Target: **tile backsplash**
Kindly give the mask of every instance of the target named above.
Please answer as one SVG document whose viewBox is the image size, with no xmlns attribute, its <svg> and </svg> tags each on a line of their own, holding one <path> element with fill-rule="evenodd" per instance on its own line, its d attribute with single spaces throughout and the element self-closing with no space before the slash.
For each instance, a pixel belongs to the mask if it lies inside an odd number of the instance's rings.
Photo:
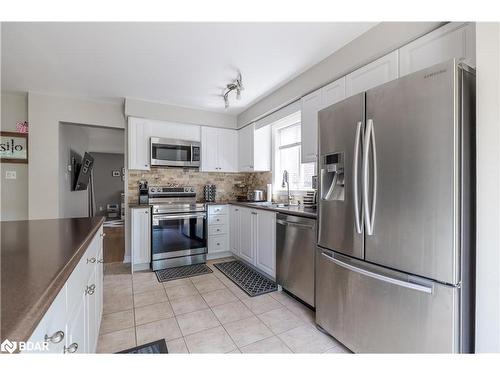
<svg viewBox="0 0 500 375">
<path fill-rule="evenodd" d="M 189 169 L 176 168 L 164 169 L 162 168 L 149 171 L 128 171 L 128 203 L 138 203 L 138 182 L 142 180 L 148 181 L 149 186 L 191 186 L 195 187 L 198 200 L 203 200 L 203 187 L 208 184 L 212 184 L 216 185 L 216 201 L 226 201 L 235 200 L 237 195 L 246 194 L 247 189 L 260 189 L 266 191 L 267 184 L 272 182 L 272 172 L 238 173 L 205 172 Z"/>
</svg>

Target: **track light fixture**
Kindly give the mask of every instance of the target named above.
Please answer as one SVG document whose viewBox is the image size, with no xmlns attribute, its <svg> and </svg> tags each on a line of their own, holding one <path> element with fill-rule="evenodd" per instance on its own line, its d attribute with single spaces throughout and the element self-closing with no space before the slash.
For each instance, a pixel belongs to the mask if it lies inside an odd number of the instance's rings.
<svg viewBox="0 0 500 375">
<path fill-rule="evenodd" d="M 236 90 L 236 98 L 237 100 L 241 100 L 241 93 L 244 89 L 242 82 L 242 78 L 241 73 L 239 73 L 235 81 L 226 85 L 227 88 L 225 93 L 223 95 L 225 109 L 228 109 L 229 105 L 229 100 L 228 96 L 232 91 Z"/>
</svg>

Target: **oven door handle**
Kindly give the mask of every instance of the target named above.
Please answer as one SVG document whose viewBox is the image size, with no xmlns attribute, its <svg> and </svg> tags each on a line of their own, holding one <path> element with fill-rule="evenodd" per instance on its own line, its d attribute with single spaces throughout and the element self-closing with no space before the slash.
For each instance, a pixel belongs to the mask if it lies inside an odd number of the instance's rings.
<svg viewBox="0 0 500 375">
<path fill-rule="evenodd" d="M 194 218 L 201 218 L 206 219 L 206 213 L 202 213 L 204 214 L 190 214 L 172 215 L 166 214 L 168 215 L 161 215 L 153 214 L 153 219 L 154 221 L 163 220 L 187 219 Z"/>
</svg>

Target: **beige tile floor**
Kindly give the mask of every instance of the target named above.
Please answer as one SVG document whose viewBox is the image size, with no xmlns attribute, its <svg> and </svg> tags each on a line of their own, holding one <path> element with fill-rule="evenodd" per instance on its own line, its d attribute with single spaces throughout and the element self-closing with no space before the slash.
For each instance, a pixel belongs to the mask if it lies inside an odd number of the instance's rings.
<svg viewBox="0 0 500 375">
<path fill-rule="evenodd" d="M 251 298 L 247 295 L 213 266 L 214 260 L 207 263 L 213 270 L 212 274 L 205 275 L 162 283 L 158 282 L 153 272 L 141 272 L 130 275 L 126 269 L 121 271 L 119 266 L 107 267 L 104 278 L 104 313 L 101 324 L 97 352 L 102 353 L 112 353 L 160 339 L 166 340 L 169 353 L 344 353 L 348 351 L 334 339 L 318 330 L 314 324 L 314 312 L 283 292 L 275 292 Z"/>
</svg>

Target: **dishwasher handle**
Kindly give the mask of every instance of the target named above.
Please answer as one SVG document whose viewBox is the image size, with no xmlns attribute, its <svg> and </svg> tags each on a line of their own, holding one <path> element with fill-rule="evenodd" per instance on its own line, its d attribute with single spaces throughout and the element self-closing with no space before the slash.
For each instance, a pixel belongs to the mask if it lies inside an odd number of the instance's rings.
<svg viewBox="0 0 500 375">
<path fill-rule="evenodd" d="M 279 219 L 276 219 L 276 223 L 286 226 L 296 227 L 299 228 L 303 229 L 314 230 L 314 226 L 313 225 L 301 224 L 302 223 L 291 222 Z"/>
</svg>

